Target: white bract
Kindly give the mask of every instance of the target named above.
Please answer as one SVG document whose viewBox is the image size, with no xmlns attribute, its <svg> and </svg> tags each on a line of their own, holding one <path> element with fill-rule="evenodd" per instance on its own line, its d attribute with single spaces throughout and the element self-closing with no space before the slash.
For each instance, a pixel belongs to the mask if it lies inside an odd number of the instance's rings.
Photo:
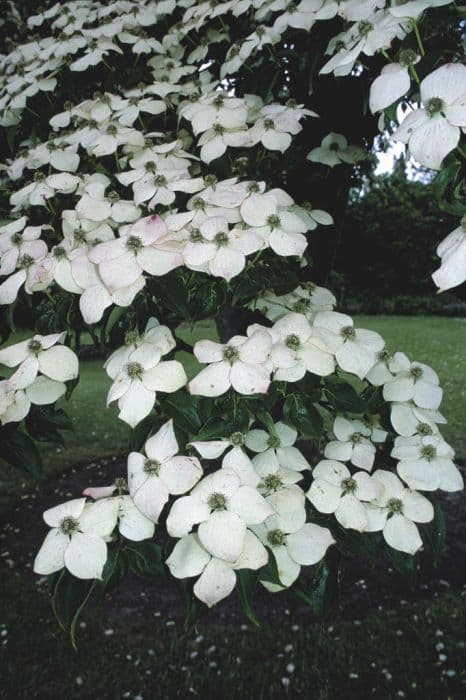
<svg viewBox="0 0 466 700">
<path fill-rule="evenodd" d="M 138 509 L 152 521 L 158 522 L 160 514 L 170 495 L 180 495 L 190 490 L 202 476 L 202 467 L 196 457 L 177 456 L 179 448 L 173 428 L 173 422 L 170 420 L 161 427 L 158 432 L 147 440 L 144 447 L 145 455 L 135 452 L 130 453 L 128 460 L 128 483 L 129 491 Z"/>
<path fill-rule="evenodd" d="M 427 167 L 438 170 L 441 166 L 443 159 L 460 143 L 461 129 L 466 127 L 466 66 L 459 64 L 449 63 L 438 68 L 425 78 L 420 84 L 420 96 L 423 107 L 410 112 L 403 121 L 401 125 L 393 134 L 392 138 L 407 144 L 411 154 L 418 162 Z"/>
<path fill-rule="evenodd" d="M 328 459 L 342 461 L 349 461 L 355 466 L 370 472 L 373 466 L 376 452 L 375 447 L 368 438 L 371 434 L 371 429 L 365 425 L 362 421 L 356 420 L 349 420 L 339 416 L 335 420 L 333 426 L 333 431 L 337 440 L 331 442 L 326 445 L 324 453 Z"/>
<path fill-rule="evenodd" d="M 345 528 L 354 529 L 361 532 L 367 528 L 368 520 L 363 502 L 373 502 L 382 494 L 383 488 L 378 482 L 365 472 L 357 472 L 352 474 L 344 464 L 335 460 L 329 459 L 320 461 L 313 470 L 313 481 L 309 490 L 306 495 L 317 510 L 322 513 L 333 513 L 340 524 Z"/>
<path fill-rule="evenodd" d="M 201 363 L 208 363 L 207 367 L 199 372 L 189 383 L 190 393 L 205 396 L 219 396 L 223 394 L 231 387 L 241 394 L 249 395 L 259 393 L 266 393 L 269 386 L 272 367 L 270 356 L 272 345 L 272 336 L 265 330 L 257 330 L 248 337 L 240 336 L 235 336 L 225 345 L 207 340 L 197 342 L 194 347 L 194 355 Z"/>
</svg>

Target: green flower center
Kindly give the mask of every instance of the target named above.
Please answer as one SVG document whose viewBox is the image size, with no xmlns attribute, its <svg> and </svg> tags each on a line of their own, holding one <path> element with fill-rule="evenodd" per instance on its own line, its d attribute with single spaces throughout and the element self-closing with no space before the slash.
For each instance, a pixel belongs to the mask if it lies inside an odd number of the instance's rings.
<svg viewBox="0 0 466 700">
<path fill-rule="evenodd" d="M 384 349 L 377 354 L 377 357 L 378 361 L 383 362 L 387 362 L 391 360 L 393 356 L 390 352 Z"/>
<path fill-rule="evenodd" d="M 127 483 L 126 479 L 122 477 L 117 477 L 119 478 L 116 478 L 114 483 L 115 487 L 120 495 L 124 492 L 127 491 Z"/>
<path fill-rule="evenodd" d="M 285 544 L 286 540 L 286 535 L 282 530 L 278 529 L 273 529 L 275 530 L 270 530 L 267 534 L 267 541 L 273 546 L 281 546 Z"/>
<path fill-rule="evenodd" d="M 352 326 L 348 326 L 341 329 L 340 334 L 345 340 L 354 340 L 356 336 L 356 332 L 354 328 Z"/>
<path fill-rule="evenodd" d="M 113 204 L 119 201 L 120 200 L 120 196 L 116 191 L 112 191 L 108 193 L 107 197 L 109 201 Z"/>
<path fill-rule="evenodd" d="M 213 105 L 218 108 L 222 107 L 224 103 L 225 99 L 225 96 L 222 94 L 218 94 L 213 101 Z"/>
<path fill-rule="evenodd" d="M 425 436 L 434 434 L 433 433 L 433 431 L 430 425 L 426 423 L 422 422 L 421 422 L 417 424 L 416 432 L 419 434 Z"/>
<path fill-rule="evenodd" d="M 148 172 L 155 173 L 157 166 L 155 162 L 156 161 L 149 161 L 145 163 L 145 171 Z"/>
<path fill-rule="evenodd" d="M 56 246 L 53 251 L 54 255 L 57 259 L 62 259 L 66 257 L 66 250 L 61 246 Z"/>
<path fill-rule="evenodd" d="M 214 239 L 217 245 L 217 246 L 222 247 L 227 245 L 229 241 L 228 234 L 224 232 L 220 232 L 216 234 Z"/>
<path fill-rule="evenodd" d="M 60 524 L 60 529 L 63 534 L 67 535 L 71 535 L 77 531 L 79 527 L 79 523 L 74 517 L 68 516 L 63 519 Z"/>
<path fill-rule="evenodd" d="M 466 233 L 466 214 L 462 216 L 461 222 L 460 224 L 464 232 L 465 231 Z"/>
<path fill-rule="evenodd" d="M 415 366 L 410 369 L 409 373 L 411 377 L 415 380 L 419 379 L 423 376 L 423 372 L 422 368 L 418 366 Z"/>
<path fill-rule="evenodd" d="M 14 233 L 11 237 L 10 239 L 13 245 L 20 245 L 22 241 L 22 235 L 19 233 Z"/>
<path fill-rule="evenodd" d="M 126 332 L 124 340 L 125 344 L 126 345 L 130 346 L 132 345 L 136 345 L 139 339 L 139 334 L 137 330 L 131 330 Z"/>
<path fill-rule="evenodd" d="M 274 229 L 280 226 L 281 221 L 279 216 L 275 214 L 273 214 L 268 217 L 266 221 L 267 225 L 271 227 L 270 228 Z"/>
<path fill-rule="evenodd" d="M 400 52 L 399 61 L 402 66 L 407 67 L 412 66 L 415 62 L 417 57 L 416 52 L 411 49 L 405 49 Z"/>
<path fill-rule="evenodd" d="M 204 179 L 206 186 L 214 188 L 217 183 L 218 183 L 218 179 L 215 175 L 211 174 L 208 174 Z"/>
<path fill-rule="evenodd" d="M 275 449 L 280 447 L 281 446 L 281 442 L 277 435 L 271 435 L 268 439 L 267 444 L 270 448 L 274 448 Z"/>
<path fill-rule="evenodd" d="M 296 334 L 291 334 L 286 337 L 285 342 L 286 347 L 287 347 L 293 350 L 297 350 L 301 345 L 301 342 L 299 338 Z"/>
<path fill-rule="evenodd" d="M 432 445 L 426 445 L 424 446 L 423 446 L 420 452 L 422 458 L 427 459 L 425 460 L 430 461 L 435 458 L 437 453 L 436 448 Z"/>
<path fill-rule="evenodd" d="M 269 118 L 266 118 L 264 121 L 264 127 L 266 130 L 270 130 L 275 128 L 275 125 L 273 120 Z"/>
<path fill-rule="evenodd" d="M 216 124 L 213 126 L 213 130 L 216 135 L 221 135 L 225 132 L 225 128 L 221 125 L 220 124 Z"/>
<path fill-rule="evenodd" d="M 165 187 L 167 184 L 167 178 L 163 175 L 157 175 L 154 180 L 154 184 L 159 187 Z"/>
<path fill-rule="evenodd" d="M 118 130 L 116 126 L 117 125 L 109 124 L 106 130 L 107 134 L 112 135 L 116 135 L 118 131 Z"/>
<path fill-rule="evenodd" d="M 223 354 L 224 360 L 225 360 L 231 364 L 238 360 L 239 356 L 239 352 L 236 347 L 231 346 L 227 346 L 224 350 Z"/>
<path fill-rule="evenodd" d="M 343 479 L 341 483 L 341 487 L 344 495 L 346 494 L 350 494 L 355 492 L 357 488 L 357 483 L 353 478 L 349 477 L 344 479 Z"/>
<path fill-rule="evenodd" d="M 259 192 L 260 188 L 257 182 L 252 182 L 248 185 L 247 190 L 250 193 L 255 193 Z"/>
<path fill-rule="evenodd" d="M 350 436 L 350 442 L 354 444 L 358 444 L 361 443 L 362 439 L 362 436 L 358 431 Z"/>
<path fill-rule="evenodd" d="M 309 310 L 311 304 L 309 299 L 303 299 L 300 299 L 293 304 L 293 310 L 298 313 L 304 313 Z"/>
<path fill-rule="evenodd" d="M 138 236 L 130 235 L 132 236 L 129 236 L 126 242 L 126 247 L 131 251 L 135 253 L 140 250 L 143 246 L 143 244 L 141 240 Z"/>
<path fill-rule="evenodd" d="M 401 500 L 397 498 L 393 498 L 389 500 L 387 504 L 387 508 L 389 509 L 390 513 L 402 513 L 403 509 L 403 505 Z"/>
<path fill-rule="evenodd" d="M 218 492 L 214 492 L 209 496 L 208 501 L 208 505 L 211 511 L 222 511 L 227 510 L 227 499 L 225 495 Z"/>
<path fill-rule="evenodd" d="M 46 177 L 44 173 L 40 172 L 36 172 L 34 176 L 34 181 L 37 182 L 42 182 L 44 181 Z"/>
<path fill-rule="evenodd" d="M 39 340 L 35 339 L 33 339 L 29 341 L 28 345 L 28 349 L 32 354 L 37 356 L 43 349 L 42 344 Z"/>
<path fill-rule="evenodd" d="M 263 483 L 262 481 L 264 487 L 267 492 L 274 492 L 283 486 L 283 482 L 277 474 L 269 474 L 263 478 Z"/>
<path fill-rule="evenodd" d="M 363 21 L 359 23 L 358 27 L 361 37 L 363 37 L 367 36 L 369 32 L 373 29 L 373 25 L 369 22 Z"/>
<path fill-rule="evenodd" d="M 152 476 L 156 476 L 159 474 L 161 463 L 156 460 L 151 459 L 147 459 L 144 464 L 144 472 Z"/>
<path fill-rule="evenodd" d="M 237 446 L 242 446 L 245 442 L 245 438 L 244 436 L 241 432 L 237 431 L 239 432 L 235 432 L 230 436 L 229 440 L 232 445 Z"/>
<path fill-rule="evenodd" d="M 144 370 L 141 364 L 137 362 L 131 362 L 126 365 L 126 372 L 129 378 L 134 379 L 141 379 Z"/>
<path fill-rule="evenodd" d="M 200 197 L 196 197 L 193 201 L 193 208 L 196 210 L 204 210 L 205 206 L 205 201 Z"/>
<path fill-rule="evenodd" d="M 193 229 L 190 233 L 190 240 L 193 242 L 199 242 L 203 241 L 203 237 L 202 234 L 199 229 Z"/>
<path fill-rule="evenodd" d="M 429 117 L 433 117 L 437 114 L 441 113 L 444 108 L 444 103 L 442 99 L 437 97 L 433 97 L 429 99 L 425 106 L 425 110 Z"/>
</svg>

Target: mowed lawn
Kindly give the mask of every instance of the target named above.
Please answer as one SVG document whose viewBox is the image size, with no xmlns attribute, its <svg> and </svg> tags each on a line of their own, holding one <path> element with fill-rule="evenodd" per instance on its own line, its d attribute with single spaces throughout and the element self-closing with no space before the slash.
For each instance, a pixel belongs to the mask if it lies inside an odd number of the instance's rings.
<svg viewBox="0 0 466 700">
<path fill-rule="evenodd" d="M 56 625 L 42 581 L 32 584 L 19 573 L 0 563 L 0 698 L 5 700 L 56 699 L 142 700 L 210 698 L 270 700 L 302 697 L 317 700 L 351 700 L 368 696 L 379 700 L 418 699 L 459 700 L 464 697 L 465 646 L 464 637 L 464 595 L 446 593 L 433 600 L 402 604 L 397 609 L 359 620 L 327 623 L 313 622 L 309 614 L 298 625 L 266 618 L 258 631 L 247 622 L 225 626 L 201 623 L 186 630 L 181 623 L 158 618 L 134 625 L 129 617 L 109 620 L 104 613 L 84 614 L 78 633 L 78 652 L 72 650 L 68 637 Z M 446 393 L 442 409 L 449 421 L 444 434 L 457 450 L 460 461 L 466 459 L 466 442 L 463 430 L 466 365 L 465 349 L 466 321 L 457 319 L 398 317 L 358 317 L 355 325 L 382 332 L 390 350 L 403 350 L 412 358 L 428 363 L 438 371 Z M 81 362 L 81 380 L 66 408 L 74 422 L 74 432 L 65 435 L 66 447 L 41 446 L 46 477 L 104 457 L 127 452 L 128 429 L 104 403 L 110 382 L 99 361 Z M 20 472 L 4 468 L 1 487 L 10 502 L 33 487 Z M 147 586 L 158 585 L 148 579 Z"/>
</svg>

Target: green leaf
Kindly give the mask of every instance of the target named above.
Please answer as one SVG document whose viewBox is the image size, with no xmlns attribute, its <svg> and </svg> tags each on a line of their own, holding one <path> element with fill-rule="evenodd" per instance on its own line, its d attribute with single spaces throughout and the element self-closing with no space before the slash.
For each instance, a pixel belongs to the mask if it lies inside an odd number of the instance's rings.
<svg viewBox="0 0 466 700">
<path fill-rule="evenodd" d="M 69 416 L 61 409 L 56 409 L 51 406 L 36 406 L 32 405 L 25 422 L 28 432 L 33 439 L 44 442 L 54 442 L 63 445 L 63 440 L 59 430 L 73 430 L 73 423 Z"/>
<path fill-rule="evenodd" d="M 445 542 L 446 530 L 445 518 L 443 510 L 437 500 L 433 496 L 429 496 L 434 509 L 434 518 L 430 523 L 426 523 L 422 528 L 427 540 L 431 546 L 433 564 L 436 568 L 440 560 Z"/>
<path fill-rule="evenodd" d="M 13 466 L 20 469 L 24 469 L 33 476 L 36 480 L 40 480 L 42 476 L 42 463 L 40 455 L 35 444 L 29 435 L 17 429 L 16 424 L 13 429 L 9 424 L 0 430 L 0 457 Z"/>
<path fill-rule="evenodd" d="M 327 377 L 325 380 L 325 392 L 329 400 L 337 411 L 345 411 L 355 413 L 361 413 L 365 412 L 365 402 L 350 383 L 345 380 L 338 377 Z"/>
<path fill-rule="evenodd" d="M 182 364 L 187 376 L 188 380 L 189 381 L 199 373 L 204 367 L 196 358 L 193 354 L 183 350 L 175 352 L 174 358 Z"/>
<path fill-rule="evenodd" d="M 341 537 L 338 533 L 335 536 L 337 540 L 339 548 L 344 552 L 348 552 L 362 556 L 364 556 L 371 560 L 376 560 L 378 553 L 378 549 L 375 539 L 368 533 L 360 533 L 353 530 L 344 530 L 342 527 Z"/>
<path fill-rule="evenodd" d="M 162 554 L 160 546 L 150 540 L 146 540 L 141 542 L 132 542 L 125 545 L 123 550 L 126 556 L 130 570 L 139 576 L 146 577 L 159 577 L 163 572 Z"/>
<path fill-rule="evenodd" d="M 309 592 L 298 589 L 296 594 L 308 603 L 316 617 L 321 618 L 325 618 L 335 605 L 338 599 L 339 589 L 339 575 L 340 553 L 336 548 L 332 548 L 328 552 L 326 556 L 317 566 L 311 585 Z"/>
<path fill-rule="evenodd" d="M 257 573 L 248 569 L 241 569 L 236 572 L 237 580 L 237 586 L 236 586 L 242 609 L 245 615 L 256 627 L 261 626 L 255 615 L 251 606 L 251 602 L 257 581 Z"/>
<path fill-rule="evenodd" d="M 283 408 L 283 414 L 285 422 L 296 428 L 305 435 L 311 437 L 318 438 L 322 435 L 324 422 L 322 416 L 307 396 L 299 394 L 290 394 L 286 399 Z"/>
<path fill-rule="evenodd" d="M 58 623 L 63 630 L 69 632 L 73 647 L 76 651 L 76 640 L 75 635 L 77 622 L 84 608 L 89 601 L 96 584 L 96 580 L 83 580 L 75 578 L 67 571 L 64 569 L 56 576 L 49 577 L 52 591 L 52 608 Z"/>
<path fill-rule="evenodd" d="M 112 589 L 116 588 L 128 572 L 128 561 L 124 551 L 119 545 L 114 546 L 110 545 L 108 548 L 107 560 L 102 573 L 101 588 L 102 593 Z"/>
<path fill-rule="evenodd" d="M 198 397 L 189 395 L 185 390 L 181 390 L 165 397 L 162 404 L 165 414 L 169 416 L 180 429 L 190 434 L 197 434 L 201 428 L 202 422 L 199 414 L 198 407 L 200 401 Z"/>
<path fill-rule="evenodd" d="M 283 586 L 282 582 L 280 580 L 279 576 L 277 563 L 272 551 L 268 547 L 267 549 L 269 556 L 267 564 L 258 571 L 258 580 L 265 582 L 271 583 L 276 585 Z"/>
<path fill-rule="evenodd" d="M 388 553 L 394 568 L 401 576 L 413 591 L 415 589 L 417 577 L 418 565 L 418 559 L 417 555 L 412 555 L 399 551 L 387 546 Z"/>
</svg>

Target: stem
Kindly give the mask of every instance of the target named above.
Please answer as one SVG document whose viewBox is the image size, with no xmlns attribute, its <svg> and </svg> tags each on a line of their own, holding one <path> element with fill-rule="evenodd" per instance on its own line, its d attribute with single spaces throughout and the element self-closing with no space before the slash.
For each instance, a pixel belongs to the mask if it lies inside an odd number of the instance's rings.
<svg viewBox="0 0 466 700">
<path fill-rule="evenodd" d="M 425 55 L 425 51 L 422 40 L 420 34 L 417 22 L 416 20 L 413 20 L 413 25 L 417 42 L 418 44 L 421 55 L 423 58 Z"/>
<path fill-rule="evenodd" d="M 414 66 L 414 65 L 411 64 L 409 67 L 410 72 L 412 77 L 418 85 L 420 84 L 420 80 L 417 72 Z"/>
</svg>

